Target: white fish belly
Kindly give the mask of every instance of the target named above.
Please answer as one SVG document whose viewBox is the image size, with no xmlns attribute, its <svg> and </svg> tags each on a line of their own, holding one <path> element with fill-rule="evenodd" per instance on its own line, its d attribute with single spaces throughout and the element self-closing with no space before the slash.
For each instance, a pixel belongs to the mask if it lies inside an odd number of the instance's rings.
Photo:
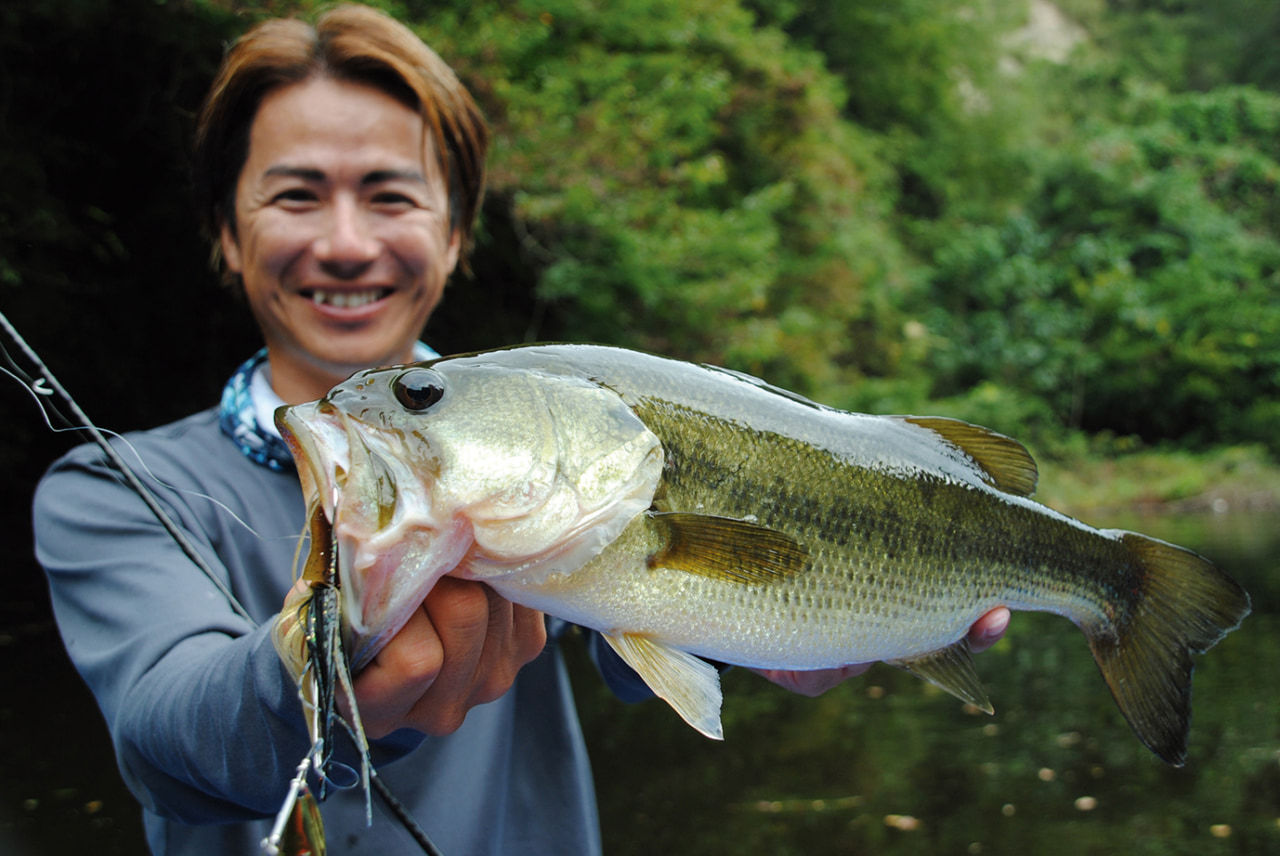
<svg viewBox="0 0 1280 856">
<path fill-rule="evenodd" d="M 608 552 L 578 571 L 537 580 L 521 579 L 519 574 L 486 581 L 508 599 L 575 623 L 610 634 L 641 634 L 704 657 L 747 667 L 806 670 L 905 657 L 935 651 L 957 641 L 980 615 L 1002 602 L 994 595 L 963 604 L 954 599 L 909 595 L 890 598 L 887 592 L 856 593 L 831 574 L 804 574 L 798 579 L 769 584 L 742 584 L 662 568 L 650 569 L 642 562 L 609 562 Z"/>
</svg>

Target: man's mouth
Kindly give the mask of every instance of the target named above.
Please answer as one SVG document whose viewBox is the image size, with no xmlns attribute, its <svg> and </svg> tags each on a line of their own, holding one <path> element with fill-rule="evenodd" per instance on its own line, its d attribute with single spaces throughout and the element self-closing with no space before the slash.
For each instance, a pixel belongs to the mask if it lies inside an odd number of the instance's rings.
<svg viewBox="0 0 1280 856">
<path fill-rule="evenodd" d="M 303 289 L 300 294 L 318 306 L 331 306 L 337 308 L 359 308 L 375 302 L 392 294 L 393 288 L 373 288 L 354 291 L 316 289 Z"/>
</svg>

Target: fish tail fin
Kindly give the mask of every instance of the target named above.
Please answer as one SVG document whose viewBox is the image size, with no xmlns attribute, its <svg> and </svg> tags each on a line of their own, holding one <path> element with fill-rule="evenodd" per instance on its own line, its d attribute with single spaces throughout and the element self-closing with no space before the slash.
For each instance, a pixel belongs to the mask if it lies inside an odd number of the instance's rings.
<svg viewBox="0 0 1280 856">
<path fill-rule="evenodd" d="M 1197 553 L 1135 533 L 1114 530 L 1104 533 L 1120 541 L 1128 551 L 1134 574 L 1131 607 L 1113 621 L 1085 628 L 1094 657 L 1120 709 L 1141 741 L 1165 762 L 1178 767 L 1185 762 L 1191 713 L 1192 653 L 1204 653 L 1248 616 L 1251 601 L 1241 586 Z"/>
</svg>

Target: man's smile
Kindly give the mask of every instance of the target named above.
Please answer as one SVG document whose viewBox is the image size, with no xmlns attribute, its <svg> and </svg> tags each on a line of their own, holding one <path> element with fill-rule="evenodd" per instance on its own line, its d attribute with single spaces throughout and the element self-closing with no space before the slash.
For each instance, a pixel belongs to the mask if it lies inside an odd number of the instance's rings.
<svg viewBox="0 0 1280 856">
<path fill-rule="evenodd" d="M 389 296 L 394 290 L 390 288 L 381 287 L 354 291 L 348 290 L 330 290 L 318 288 L 303 289 L 298 294 L 312 301 L 316 306 L 331 306 L 337 308 L 360 308 Z"/>
</svg>

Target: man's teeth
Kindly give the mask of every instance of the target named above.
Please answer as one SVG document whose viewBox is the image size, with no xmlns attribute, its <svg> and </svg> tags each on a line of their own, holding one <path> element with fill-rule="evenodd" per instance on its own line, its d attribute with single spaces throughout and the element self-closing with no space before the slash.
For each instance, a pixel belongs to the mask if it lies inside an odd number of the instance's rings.
<svg viewBox="0 0 1280 856">
<path fill-rule="evenodd" d="M 315 305 L 327 305 L 339 308 L 357 308 L 369 304 L 383 297 L 383 289 L 372 289 L 355 292 L 327 291 L 316 289 L 311 294 L 311 299 Z"/>
</svg>

